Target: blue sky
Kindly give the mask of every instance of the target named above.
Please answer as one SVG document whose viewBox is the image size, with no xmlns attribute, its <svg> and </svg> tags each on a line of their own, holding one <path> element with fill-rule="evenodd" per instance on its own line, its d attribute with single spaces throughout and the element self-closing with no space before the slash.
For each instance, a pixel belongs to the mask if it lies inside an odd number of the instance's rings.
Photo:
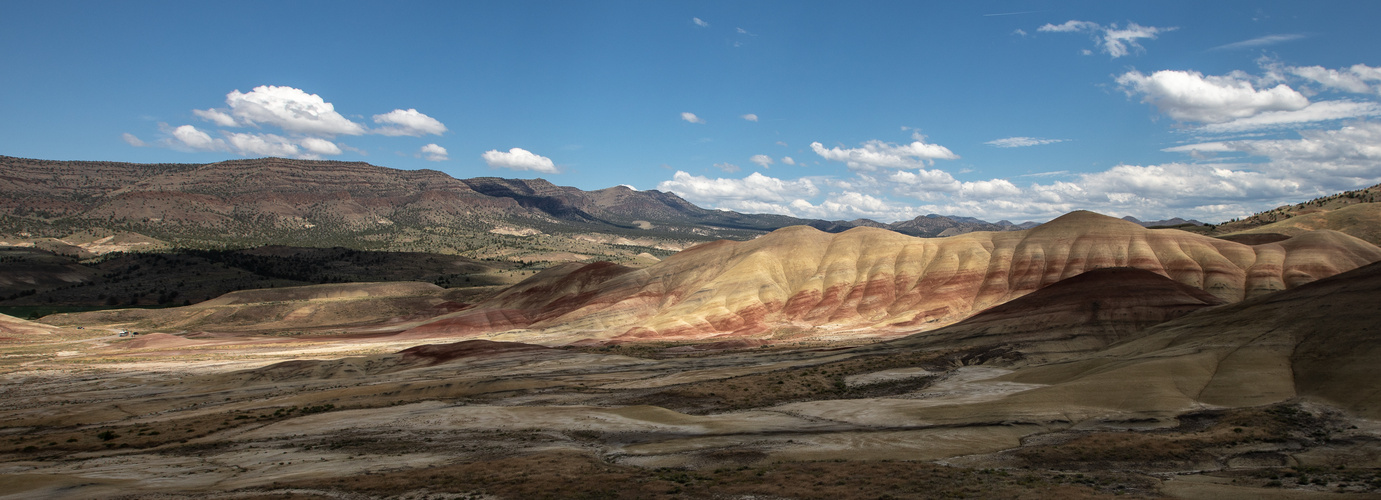
<svg viewBox="0 0 1381 500">
<path fill-rule="evenodd" d="M 702 206 L 833 219 L 901 220 L 936 213 L 1018 221 L 1045 220 L 1077 208 L 1149 219 L 1180 216 L 1215 222 L 1283 204 L 1381 182 L 1381 102 L 1381 2 L 1367 2 L 646 2 L 10 2 L 0 4 L 0 154 L 44 159 L 146 162 L 211 162 L 244 157 L 283 156 L 362 161 L 395 168 L 440 170 L 457 177 L 539 177 L 588 190 L 618 185 L 673 191 Z"/>
</svg>

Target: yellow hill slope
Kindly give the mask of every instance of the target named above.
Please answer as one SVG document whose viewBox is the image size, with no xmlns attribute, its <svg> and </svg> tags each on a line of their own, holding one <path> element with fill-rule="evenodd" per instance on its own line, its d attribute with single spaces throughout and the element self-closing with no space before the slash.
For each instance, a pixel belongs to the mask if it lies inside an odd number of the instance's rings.
<svg viewBox="0 0 1381 500">
<path fill-rule="evenodd" d="M 1374 244 L 1381 245 L 1381 203 L 1361 203 L 1347 206 L 1336 210 L 1312 212 L 1269 224 L 1224 235 L 1226 237 L 1245 235 L 1280 234 L 1294 237 L 1314 230 L 1327 229 L 1351 235 Z"/>
</svg>

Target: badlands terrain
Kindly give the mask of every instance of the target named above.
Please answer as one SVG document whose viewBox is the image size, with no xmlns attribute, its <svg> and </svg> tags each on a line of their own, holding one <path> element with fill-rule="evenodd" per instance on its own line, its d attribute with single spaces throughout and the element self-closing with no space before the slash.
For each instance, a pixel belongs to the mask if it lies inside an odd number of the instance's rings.
<svg viewBox="0 0 1381 500">
<path fill-rule="evenodd" d="M 24 319 L 0 316 L 0 498 L 1182 498 L 1376 498 L 1381 495 L 1381 254 L 1375 242 L 1376 203 L 1355 196 L 1277 210 L 1274 221 L 1243 220 L 1230 233 L 1198 226 L 1156 229 L 1090 212 L 1074 212 L 1040 226 L 922 238 L 879 227 L 784 227 L 751 239 L 709 241 L 640 261 L 577 259 L 528 270 L 515 261 L 377 254 L 345 257 L 289 275 L 276 256 L 316 255 L 281 246 L 246 257 L 212 256 L 246 288 L 203 300 L 174 300 L 160 308 L 110 307 Z M 107 270 L 53 297 L 115 284 Z M 493 277 L 466 287 L 434 276 Z M 368 283 L 321 279 L 321 275 L 381 277 Z M 62 268 L 78 277 L 106 260 Z M 169 166 L 169 179 L 206 167 Z"/>
</svg>

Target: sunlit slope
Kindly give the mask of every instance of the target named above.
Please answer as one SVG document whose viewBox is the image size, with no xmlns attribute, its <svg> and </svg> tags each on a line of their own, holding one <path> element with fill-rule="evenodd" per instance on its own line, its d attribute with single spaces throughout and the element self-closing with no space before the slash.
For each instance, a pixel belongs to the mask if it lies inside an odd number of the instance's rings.
<svg viewBox="0 0 1381 500">
<path fill-rule="evenodd" d="M 27 339 L 37 335 L 48 335 L 53 333 L 59 329 L 49 325 L 33 322 L 7 315 L 0 314 L 0 339 Z"/>
<path fill-rule="evenodd" d="M 1360 203 L 1334 210 L 1308 213 L 1254 228 L 1224 235 L 1230 237 L 1239 235 L 1258 234 L 1280 234 L 1288 236 L 1297 236 L 1314 230 L 1327 229 L 1345 233 L 1375 244 L 1381 244 L 1381 203 Z"/>
<path fill-rule="evenodd" d="M 334 326 L 369 325 L 400 321 L 409 318 L 415 320 L 456 310 L 463 305 L 451 302 L 442 288 L 428 283 L 406 282 L 385 282 L 318 285 L 232 292 L 211 300 L 189 306 L 161 309 L 127 309 L 61 314 L 44 317 L 43 322 L 58 325 L 117 325 L 140 330 L 175 331 L 232 331 L 310 329 Z"/>
<path fill-rule="evenodd" d="M 1318 231 L 1275 243 L 1251 246 L 1170 229 L 1149 230 L 1135 224 L 1089 212 L 1073 212 L 1029 231 L 971 233 L 947 238 L 915 238 L 880 229 L 857 228 L 835 235 L 804 227 L 785 228 L 747 242 L 720 241 L 688 249 L 650 267 L 636 270 L 603 264 L 566 266 L 546 271 L 469 310 L 451 314 L 409 331 L 415 335 L 473 335 L 525 328 L 523 335 L 547 335 L 546 343 L 581 339 L 700 339 L 724 335 L 766 336 L 819 330 L 865 336 L 907 333 L 942 327 L 1055 282 L 1098 268 L 1131 267 L 1151 271 L 1230 302 L 1296 286 L 1380 260 L 1381 248 L 1338 232 Z"/>
<path fill-rule="evenodd" d="M 1051 385 L 1012 396 L 998 405 L 1025 412 L 1057 412 L 1070 415 L 1095 414 L 1111 410 L 1137 412 L 1180 411 L 1202 405 L 1236 407 L 1268 404 L 1299 396 L 1319 399 L 1371 418 L 1381 417 L 1381 326 L 1376 322 L 1381 313 L 1381 264 L 1375 264 L 1293 289 L 1193 314 L 1147 329 L 1146 336 L 1073 361 L 1023 368 L 1002 380 Z"/>
</svg>

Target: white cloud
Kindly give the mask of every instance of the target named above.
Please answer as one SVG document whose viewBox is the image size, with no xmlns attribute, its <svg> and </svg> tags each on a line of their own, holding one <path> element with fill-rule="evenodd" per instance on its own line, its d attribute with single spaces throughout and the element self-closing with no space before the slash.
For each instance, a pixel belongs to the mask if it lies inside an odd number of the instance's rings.
<svg viewBox="0 0 1381 500">
<path fill-rule="evenodd" d="M 412 108 L 405 110 L 397 109 L 385 114 L 376 115 L 372 117 L 375 123 L 387 125 L 372 132 L 388 136 L 415 136 L 419 137 L 427 134 L 440 135 L 447 131 L 445 124 Z"/>
<path fill-rule="evenodd" d="M 790 156 L 786 156 L 781 159 L 781 163 L 788 165 L 796 165 L 796 161 L 791 157 Z"/>
<path fill-rule="evenodd" d="M 1059 25 L 1049 24 L 1045 24 L 1037 29 L 1041 32 L 1087 32 L 1101 29 L 1101 25 L 1097 23 L 1086 21 L 1070 20 Z"/>
<path fill-rule="evenodd" d="M 183 125 L 175 128 L 162 127 L 167 137 L 159 142 L 162 146 L 182 150 L 217 152 L 229 152 L 244 156 L 266 156 L 311 159 L 341 154 L 342 150 L 340 146 L 331 141 L 315 137 L 290 138 L 273 134 L 220 132 L 224 138 L 215 138 L 210 134 L 191 125 Z"/>
<path fill-rule="evenodd" d="M 1138 41 L 1144 39 L 1156 39 L 1158 34 L 1176 30 L 1176 27 L 1163 27 L 1142 26 L 1136 23 L 1130 23 L 1124 28 L 1113 23 L 1106 26 L 1088 21 L 1071 20 L 1058 25 L 1052 24 L 1046 24 L 1038 28 L 1038 32 L 1073 33 L 1086 33 L 1090 35 L 1103 53 L 1109 54 L 1113 59 L 1125 56 L 1132 52 L 1143 52 L 1144 48 Z M 1084 50 L 1084 54 L 1089 55 L 1091 51 Z"/>
<path fill-rule="evenodd" d="M 520 148 L 511 148 L 507 153 L 496 150 L 491 150 L 482 154 L 482 158 L 492 167 L 500 167 L 514 170 L 531 171 L 546 173 L 559 173 L 552 160 Z"/>
<path fill-rule="evenodd" d="M 1369 67 L 1363 64 L 1355 64 L 1348 70 L 1367 81 L 1381 81 L 1381 67 Z"/>
<path fill-rule="evenodd" d="M 277 126 L 288 132 L 323 135 L 360 135 L 366 132 L 365 127 L 347 119 L 335 111 L 333 105 L 315 94 L 309 94 L 299 89 L 283 86 L 266 86 L 255 87 L 249 94 L 236 90 L 226 95 L 226 102 L 230 107 L 229 113 L 219 110 L 208 110 L 197 112 L 198 116 L 223 126 L 251 126 L 262 124 Z"/>
<path fill-rule="evenodd" d="M 741 116 L 744 120 L 752 122 L 759 122 L 759 117 L 755 114 L 750 113 Z"/>
<path fill-rule="evenodd" d="M 448 152 L 445 148 L 434 143 L 430 143 L 420 148 L 419 153 L 428 161 L 438 162 L 449 160 Z"/>
<path fill-rule="evenodd" d="M 306 150 L 313 154 L 322 155 L 338 155 L 342 153 L 342 149 L 338 145 L 331 141 L 324 139 L 313 137 L 307 137 L 299 140 L 298 143 Z"/>
<path fill-rule="evenodd" d="M 173 140 L 177 141 L 178 145 L 194 150 L 205 151 L 214 151 L 224 149 L 224 144 L 218 140 L 213 138 L 207 133 L 198 129 L 191 125 L 182 125 L 172 130 L 170 135 Z"/>
<path fill-rule="evenodd" d="M 693 113 L 689 112 L 681 112 L 681 119 L 688 122 L 693 123 L 702 124 L 706 122 Z"/>
<path fill-rule="evenodd" d="M 1127 55 L 1129 50 L 1144 51 L 1144 48 L 1136 41 L 1140 39 L 1155 39 L 1157 34 L 1177 29 L 1175 28 L 1144 27 L 1134 23 L 1129 23 L 1127 27 L 1120 29 L 1114 24 L 1104 32 L 1102 50 L 1114 58 Z"/>
<path fill-rule="evenodd" d="M 193 113 L 205 120 L 213 123 L 219 126 L 226 127 L 235 127 L 240 126 L 234 117 L 220 110 L 214 109 L 209 109 L 205 110 L 193 110 Z"/>
<path fill-rule="evenodd" d="M 750 162 L 754 163 L 764 168 L 769 168 L 774 162 L 772 157 L 765 155 L 759 154 L 751 157 Z"/>
<path fill-rule="evenodd" d="M 743 202 L 786 203 L 794 200 L 816 196 L 820 191 L 809 179 L 787 180 L 769 177 L 755 171 L 743 179 L 720 178 L 713 179 L 702 176 L 697 176 L 678 170 L 671 180 L 661 182 L 656 189 L 673 192 L 695 203 L 702 203 L 718 208 L 730 208 L 746 206 Z"/>
<path fill-rule="evenodd" d="M 1269 158 L 1281 170 L 1288 170 L 1301 175 L 1316 175 L 1320 174 L 1353 176 L 1360 178 L 1375 178 L 1381 175 L 1381 123 L 1363 122 L 1333 130 L 1304 130 L 1299 132 L 1301 139 L 1245 140 L 1224 142 L 1229 148 L 1249 154 Z M 1309 168 L 1308 172 L 1297 171 L 1301 166 Z"/>
<path fill-rule="evenodd" d="M 1301 186 L 1316 186 L 1318 194 L 1381 182 L 1381 123 L 1362 122 L 1332 130 L 1301 130 L 1299 139 L 1268 139 L 1220 141 L 1172 147 L 1164 151 L 1194 154 L 1232 152 L 1265 158 L 1267 162 L 1251 165 L 1257 170 L 1278 179 L 1289 179 Z"/>
<path fill-rule="evenodd" d="M 1301 109 L 1292 111 L 1271 111 L 1222 123 L 1213 123 L 1204 125 L 1193 130 L 1211 133 L 1234 133 L 1315 122 L 1356 118 L 1381 115 L 1381 106 L 1374 102 L 1360 102 L 1345 100 L 1315 102 Z"/>
<path fill-rule="evenodd" d="M 990 145 L 1001 148 L 1008 148 L 1025 147 L 1063 142 L 1065 142 L 1065 139 L 1049 139 L 1026 137 L 1009 137 L 985 142 L 984 144 Z"/>
<path fill-rule="evenodd" d="M 711 26 L 709 23 L 697 17 L 692 17 L 692 23 L 696 26 L 704 28 Z"/>
<path fill-rule="evenodd" d="M 964 197 L 980 199 L 990 199 L 1019 196 L 1022 192 L 1019 188 L 1009 181 L 1004 179 L 993 179 L 986 181 L 979 181 L 965 182 L 961 185 L 959 193 Z"/>
<path fill-rule="evenodd" d="M 901 145 L 874 140 L 867 141 L 859 148 L 841 148 L 837 147 L 826 149 L 820 142 L 813 142 L 810 146 L 815 153 L 827 160 L 845 162 L 849 168 L 869 171 L 881 168 L 917 168 L 930 165 L 937 159 L 958 160 L 959 156 L 943 146 L 926 143 L 919 139 L 909 144 Z"/>
<path fill-rule="evenodd" d="M 727 173 L 734 173 L 739 171 L 742 169 L 737 165 L 725 162 L 723 163 L 715 163 L 713 166 Z"/>
<path fill-rule="evenodd" d="M 1261 162 L 1120 165 L 1101 171 L 1082 173 L 1055 172 L 1029 176 L 1037 178 L 1060 174 L 1062 178 L 1045 183 L 1018 184 L 1008 179 L 961 181 L 942 169 L 924 168 L 877 171 L 856 170 L 849 179 L 822 178 L 778 179 L 755 173 L 743 179 L 712 179 L 683 173 L 659 186 L 708 207 L 829 219 L 871 218 L 884 221 L 907 219 L 928 213 L 977 217 L 986 220 L 1045 220 L 1082 208 L 1115 216 L 1132 215 L 1142 218 L 1186 217 L 1215 222 L 1288 203 L 1381 182 L 1381 123 L 1363 122 L 1331 130 L 1303 130 L 1297 139 L 1228 140 L 1178 146 L 1165 151 L 1194 154 L 1237 153 L 1247 158 L 1263 158 Z"/>
<path fill-rule="evenodd" d="M 1372 68 L 1360 63 L 1349 68 L 1338 70 L 1324 68 L 1320 66 L 1296 67 L 1283 68 L 1286 71 L 1329 89 L 1364 94 L 1368 94 L 1377 91 L 1367 82 L 1381 80 L 1381 68 Z"/>
<path fill-rule="evenodd" d="M 272 134 L 226 133 L 226 141 L 232 150 L 242 155 L 251 156 L 296 157 L 311 156 L 301 154 L 299 147 L 286 138 Z M 335 149 L 338 154 L 339 149 Z"/>
<path fill-rule="evenodd" d="M 1301 34 L 1277 34 L 1275 35 L 1268 35 L 1247 40 L 1227 44 L 1212 48 L 1212 50 L 1231 50 L 1262 47 L 1306 38 L 1306 36 Z"/>
<path fill-rule="evenodd" d="M 132 134 L 128 133 L 122 133 L 122 140 L 128 144 L 135 147 L 144 147 L 148 145 L 136 136 Z"/>
<path fill-rule="evenodd" d="M 1209 123 L 1220 123 L 1253 116 L 1267 111 L 1294 111 L 1305 107 L 1310 103 L 1306 97 L 1284 84 L 1268 89 L 1258 91 L 1246 80 L 1237 76 L 1205 76 L 1195 71 L 1161 70 L 1148 76 L 1133 70 L 1115 79 L 1129 96 L 1143 94 L 1142 102 L 1154 105 L 1163 113 L 1178 121 Z"/>
</svg>

